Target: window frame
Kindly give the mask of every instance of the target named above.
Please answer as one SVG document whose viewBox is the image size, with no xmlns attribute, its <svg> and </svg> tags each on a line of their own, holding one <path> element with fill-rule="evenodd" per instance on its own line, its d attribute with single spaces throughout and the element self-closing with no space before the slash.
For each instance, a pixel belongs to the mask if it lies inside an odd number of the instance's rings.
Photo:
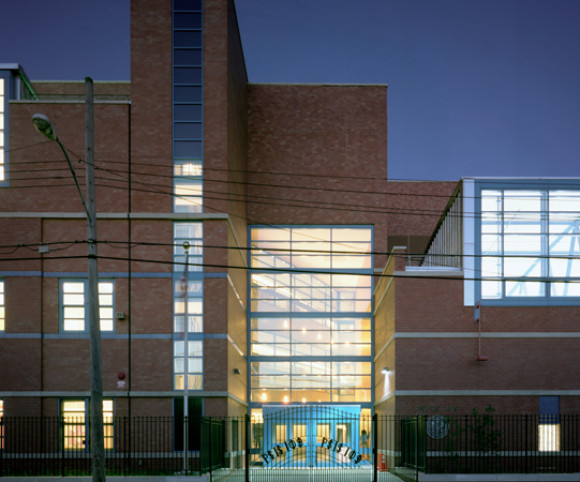
<svg viewBox="0 0 580 482">
<path fill-rule="evenodd" d="M 61 424 L 59 436 L 59 447 L 61 452 L 90 452 L 90 427 L 89 423 L 90 417 L 90 398 L 62 398 L 59 402 L 59 409 Z M 103 399 L 103 430 L 104 434 L 105 450 L 111 452 L 115 450 L 115 403 L 114 399 Z M 67 438 L 66 432 L 68 427 L 76 427 L 82 427 L 85 434 L 71 437 L 84 437 L 83 443 L 84 447 L 80 448 L 74 447 L 69 448 L 65 446 Z M 65 404 L 75 402 L 83 404 L 82 414 L 77 418 L 67 423 L 65 411 Z M 110 412 L 106 410 L 105 405 L 110 402 L 111 406 Z M 110 441 L 110 446 L 107 447 L 107 441 Z"/>
<path fill-rule="evenodd" d="M 59 280 L 59 333 L 89 333 L 88 318 L 89 314 L 88 293 L 88 279 L 84 278 L 63 278 Z M 72 329 L 65 329 L 65 307 L 80 307 L 81 305 L 69 304 L 65 305 L 65 299 L 64 285 L 67 283 L 75 283 L 82 284 L 84 288 L 83 291 L 84 303 L 83 301 L 84 310 L 83 329 L 78 330 Z M 100 305 L 101 292 L 99 290 L 99 317 L 101 333 L 114 333 L 116 329 L 116 318 L 115 314 L 116 298 L 116 284 L 114 279 L 99 279 L 98 284 L 100 289 L 101 284 L 112 283 L 112 305 Z M 101 308 L 110 308 L 112 312 L 111 322 L 113 327 L 109 330 L 102 330 L 102 319 L 100 315 Z"/>
<path fill-rule="evenodd" d="M 249 257 L 247 310 L 248 322 L 249 371 L 248 396 L 251 408 L 280 403 L 319 403 L 355 404 L 367 407 L 374 397 L 372 361 L 374 354 L 372 336 L 374 325 L 374 305 L 372 276 L 374 268 L 374 225 L 342 225 L 248 225 L 248 242 L 252 249 Z M 275 374 L 253 372 L 263 364 L 288 364 L 288 372 Z M 349 387 L 338 382 L 341 373 L 334 368 L 352 364 L 353 373 L 349 374 Z M 345 322 L 353 326 L 352 333 L 361 338 L 355 341 L 342 337 L 341 327 Z M 287 307 L 272 304 L 272 309 L 262 309 L 258 303 L 261 299 L 288 302 Z M 317 364 L 323 372 L 299 373 L 303 363 L 307 366 Z M 295 309 L 295 299 L 311 309 Z M 355 373 L 365 365 L 371 367 L 369 373 Z M 355 282 L 357 277 L 368 277 L 369 281 L 362 284 Z M 268 354 L 268 347 L 274 352 Z"/>
<path fill-rule="evenodd" d="M 551 191 L 567 191 L 580 193 L 580 179 L 562 180 L 476 180 L 474 193 L 475 199 L 474 208 L 475 214 L 475 246 L 474 275 L 475 300 L 480 300 L 487 306 L 543 306 L 547 305 L 566 306 L 580 305 L 580 296 L 556 296 L 551 293 L 553 284 L 562 278 L 550 275 L 550 219 L 556 219 L 559 212 L 550 210 L 549 201 Z M 536 257 L 539 261 L 540 276 L 505 276 L 505 258 L 510 256 L 505 254 L 505 238 L 506 234 L 504 223 L 505 213 L 516 213 L 520 211 L 506 211 L 504 204 L 507 192 L 512 193 L 518 191 L 526 192 L 537 191 L 540 195 L 541 209 L 528 212 L 537 213 L 538 219 L 535 223 L 539 228 L 538 233 L 520 233 L 530 238 L 536 236 L 541 243 L 540 254 L 532 253 L 528 256 L 524 255 L 512 255 L 511 258 L 519 256 L 531 259 Z M 487 256 L 494 258 L 493 254 L 483 255 L 483 223 L 482 196 L 484 191 L 500 191 L 502 206 L 497 212 L 499 229 L 497 235 L 502 243 L 496 256 L 501 262 L 498 276 L 501 294 L 497 297 L 484 297 L 482 285 L 484 278 L 483 258 Z M 527 277 L 532 282 L 536 280 L 544 285 L 544 292 L 537 296 L 526 296 L 506 295 L 507 289 L 506 284 L 513 280 L 525 280 Z M 565 279 L 580 282 L 580 276 Z M 519 233 L 508 233 L 508 236 L 517 236 Z M 485 213 L 492 213 L 496 211 L 485 211 Z"/>
</svg>

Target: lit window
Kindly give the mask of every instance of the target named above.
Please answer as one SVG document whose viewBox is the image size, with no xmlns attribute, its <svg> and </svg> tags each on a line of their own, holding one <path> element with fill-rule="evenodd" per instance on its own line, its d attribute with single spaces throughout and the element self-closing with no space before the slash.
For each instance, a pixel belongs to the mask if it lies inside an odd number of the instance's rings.
<svg viewBox="0 0 580 482">
<path fill-rule="evenodd" d="M 89 432 L 87 411 L 89 403 L 85 400 L 67 400 L 62 402 L 61 410 L 63 421 L 63 448 L 66 450 L 88 450 L 88 436 Z M 113 400 L 103 400 L 104 448 L 111 451 L 114 447 L 113 406 Z"/>
<path fill-rule="evenodd" d="M 372 276 L 372 227 L 319 226 L 315 227 L 266 226 L 251 228 L 250 308 L 251 312 L 250 339 L 252 403 L 370 402 L 372 386 L 371 376 Z"/>
<path fill-rule="evenodd" d="M 85 321 L 88 317 L 88 281 L 63 281 L 61 284 L 61 301 L 62 331 L 84 331 L 88 329 Z M 114 286 L 113 282 L 107 281 L 99 281 L 99 312 L 101 331 L 113 331 L 114 327 Z"/>
<path fill-rule="evenodd" d="M 481 227 L 480 243 L 482 256 L 480 261 L 481 277 L 481 299 L 525 298 L 546 299 L 580 297 L 580 190 L 544 189 L 533 190 L 515 189 L 482 189 L 481 194 Z"/>
<path fill-rule="evenodd" d="M 4 331 L 5 329 L 5 282 L 4 280 L 0 280 L 0 331 Z"/>
<path fill-rule="evenodd" d="M 202 169 L 201 161 L 175 161 L 174 170 L 174 212 L 186 212 L 195 213 L 202 212 L 203 206 L 203 192 Z"/>
<path fill-rule="evenodd" d="M 538 428 L 538 450 L 541 452 L 555 452 L 560 451 L 560 424 L 540 424 Z"/>
<path fill-rule="evenodd" d="M 203 386 L 203 342 L 200 338 L 203 331 L 203 223 L 199 222 L 174 223 L 174 249 L 173 258 L 174 266 L 173 285 L 174 319 L 173 334 L 174 338 L 173 353 L 173 373 L 174 389 L 181 390 L 185 388 L 185 373 L 188 372 L 188 389 L 201 390 Z M 184 245 L 188 243 L 189 247 L 186 267 L 186 251 Z M 188 324 L 185 323 L 185 317 L 186 307 Z M 187 346 L 187 371 L 185 366 L 186 354 Z"/>
<path fill-rule="evenodd" d="M 189 341 L 188 346 L 188 365 L 187 370 L 189 374 L 188 379 L 188 389 L 197 390 L 202 390 L 203 386 L 203 358 L 202 341 Z M 184 341 L 174 341 L 174 385 L 176 390 L 184 390 L 185 368 L 185 345 Z"/>
</svg>

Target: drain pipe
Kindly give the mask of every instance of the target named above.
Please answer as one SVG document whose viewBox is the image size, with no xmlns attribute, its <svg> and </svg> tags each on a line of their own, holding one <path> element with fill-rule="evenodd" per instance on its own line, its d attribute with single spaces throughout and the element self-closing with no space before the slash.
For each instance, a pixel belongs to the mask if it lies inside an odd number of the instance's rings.
<svg viewBox="0 0 580 482">
<path fill-rule="evenodd" d="M 481 362 L 484 361 L 488 361 L 488 357 L 481 354 L 481 301 L 478 301 L 475 306 L 474 313 L 474 320 L 478 325 L 478 354 L 477 361 Z"/>
</svg>

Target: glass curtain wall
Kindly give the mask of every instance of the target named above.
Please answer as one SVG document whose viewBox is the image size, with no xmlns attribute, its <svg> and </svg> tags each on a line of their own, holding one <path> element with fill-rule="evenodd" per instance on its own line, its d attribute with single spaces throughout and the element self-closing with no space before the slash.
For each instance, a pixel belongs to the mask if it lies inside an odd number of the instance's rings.
<svg viewBox="0 0 580 482">
<path fill-rule="evenodd" d="M 372 336 L 372 244 L 373 228 L 368 226 L 355 227 L 320 226 L 316 227 L 256 226 L 250 230 L 252 252 L 251 261 L 250 337 L 251 397 L 252 407 L 258 407 L 267 404 L 353 403 L 370 405 L 372 399 L 371 388 Z"/>
<path fill-rule="evenodd" d="M 481 298 L 490 300 L 512 299 L 561 300 L 580 296 L 580 189 L 556 188 L 550 189 L 481 189 L 481 231 L 480 235 L 481 255 Z"/>
</svg>

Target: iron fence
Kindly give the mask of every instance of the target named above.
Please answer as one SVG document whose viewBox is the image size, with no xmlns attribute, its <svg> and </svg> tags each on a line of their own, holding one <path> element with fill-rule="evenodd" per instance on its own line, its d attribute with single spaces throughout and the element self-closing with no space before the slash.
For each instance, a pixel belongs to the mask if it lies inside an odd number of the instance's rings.
<svg viewBox="0 0 580 482">
<path fill-rule="evenodd" d="M 319 475 L 328 473 L 328 480 L 342 480 L 337 473 L 346 474 L 344 480 L 378 481 L 385 479 L 381 474 L 394 473 L 408 480 L 417 480 L 420 473 L 580 473 L 580 417 L 576 415 L 561 416 L 473 414 L 458 416 L 418 416 L 408 417 L 377 415 L 368 419 L 312 409 L 285 413 L 253 420 L 248 417 L 234 418 L 190 418 L 188 452 L 183 451 L 183 420 L 171 417 L 117 417 L 105 421 L 106 467 L 108 475 L 133 476 L 138 475 L 215 474 L 214 480 L 219 480 L 219 474 L 236 474 L 236 480 L 280 480 L 273 475 L 294 470 L 316 470 Z M 20 418 L 4 417 L 0 422 L 0 476 L 79 476 L 91 474 L 91 461 L 88 446 L 88 421 L 60 418 Z"/>
</svg>

